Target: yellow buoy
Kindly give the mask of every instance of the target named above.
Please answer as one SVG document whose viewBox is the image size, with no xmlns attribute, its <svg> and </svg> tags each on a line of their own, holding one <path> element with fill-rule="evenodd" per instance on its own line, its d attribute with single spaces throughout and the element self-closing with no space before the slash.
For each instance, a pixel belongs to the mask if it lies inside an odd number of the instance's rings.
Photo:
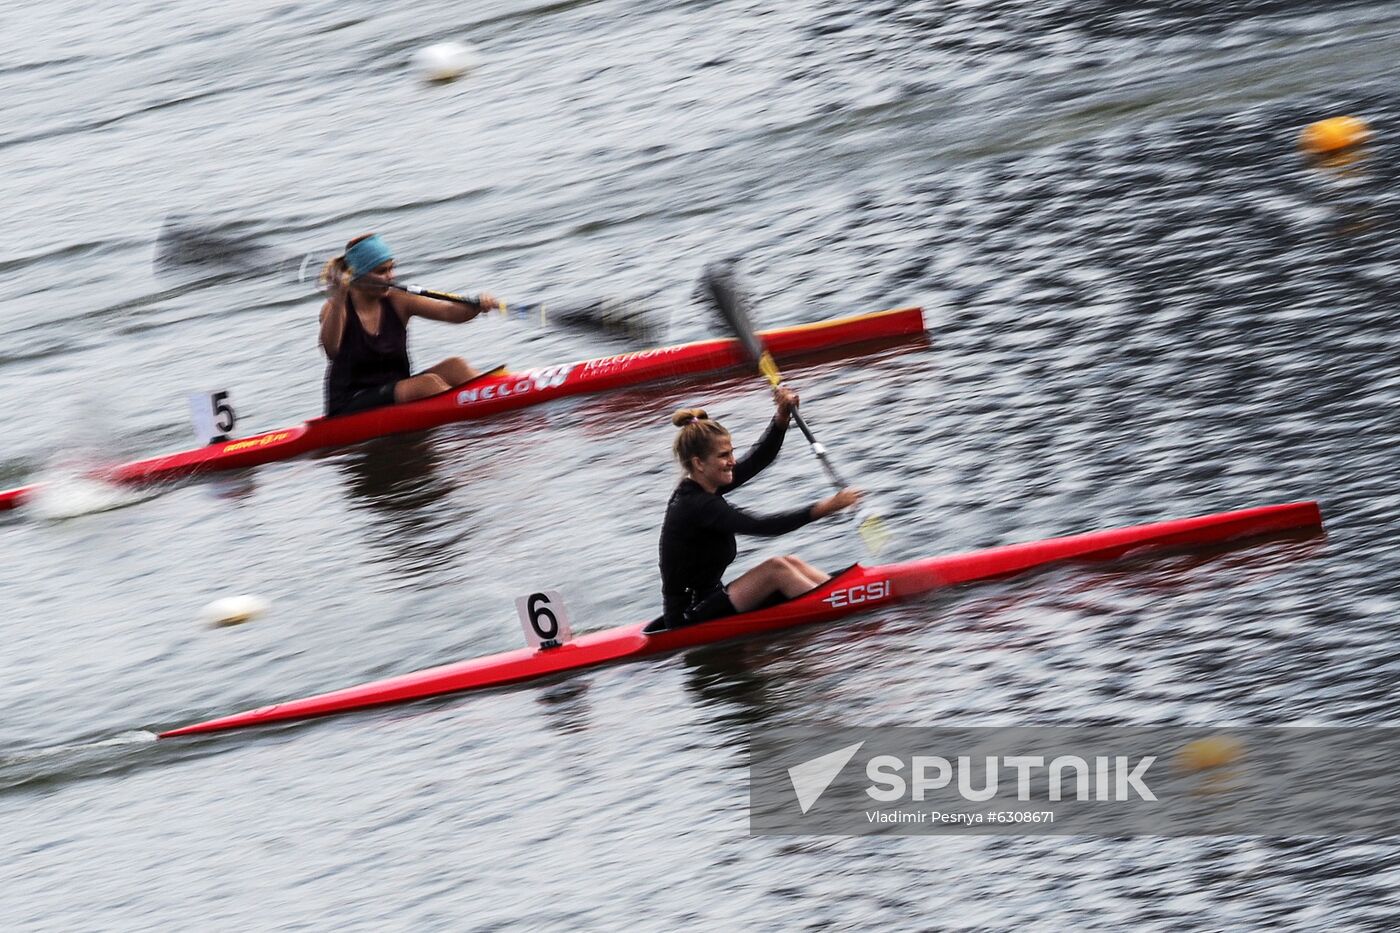
<svg viewBox="0 0 1400 933">
<path fill-rule="evenodd" d="M 1183 746 L 1176 756 L 1176 767 L 1183 771 L 1194 772 L 1221 767 L 1233 763 L 1239 759 L 1243 753 L 1243 746 L 1238 740 L 1222 735 L 1215 735 L 1194 740 Z"/>
<path fill-rule="evenodd" d="M 207 624 L 214 626 L 230 626 L 246 622 L 264 613 L 268 608 L 268 603 L 259 597 L 251 595 L 241 595 L 217 599 L 205 606 L 201 613 L 201 619 Z"/>
<path fill-rule="evenodd" d="M 1332 154 L 1358 146 L 1370 140 L 1372 132 L 1367 122 L 1361 118 L 1350 116 L 1338 116 L 1317 121 L 1305 127 L 1300 136 L 1299 146 L 1307 154 L 1317 156 Z"/>
</svg>

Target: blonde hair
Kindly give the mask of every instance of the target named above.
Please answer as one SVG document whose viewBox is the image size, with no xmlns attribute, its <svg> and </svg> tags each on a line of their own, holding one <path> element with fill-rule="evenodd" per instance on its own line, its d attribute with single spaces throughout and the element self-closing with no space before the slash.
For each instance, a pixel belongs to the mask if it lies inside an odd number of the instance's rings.
<svg viewBox="0 0 1400 933">
<path fill-rule="evenodd" d="M 326 290 L 331 282 L 345 277 L 350 271 L 345 255 L 354 245 L 374 235 L 372 231 L 355 237 L 348 241 L 343 252 L 327 261 L 318 276 L 318 283 L 322 291 Z"/>
<path fill-rule="evenodd" d="M 729 438 L 729 432 L 716 421 L 710 420 L 705 410 L 700 408 L 690 408 L 677 410 L 672 417 L 672 424 L 680 429 L 677 434 L 673 446 L 674 456 L 688 470 L 694 458 L 702 458 L 710 454 L 718 440 Z"/>
</svg>

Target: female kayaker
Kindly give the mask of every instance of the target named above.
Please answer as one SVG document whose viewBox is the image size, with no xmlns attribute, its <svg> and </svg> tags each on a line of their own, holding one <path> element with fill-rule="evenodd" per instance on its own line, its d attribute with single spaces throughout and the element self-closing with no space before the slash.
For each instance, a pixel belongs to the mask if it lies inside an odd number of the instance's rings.
<svg viewBox="0 0 1400 933">
<path fill-rule="evenodd" d="M 413 316 L 460 324 L 498 305 L 490 295 L 479 295 L 475 307 L 390 289 L 394 276 L 394 257 L 388 245 L 377 234 L 366 234 L 349 241 L 344 254 L 328 261 L 320 276 L 328 296 L 320 311 L 320 343 L 329 360 L 325 383 L 326 414 L 340 415 L 432 396 L 475 378 L 479 374 L 462 357 L 450 357 L 416 375 L 411 373 L 407 350 L 406 322 Z"/>
<path fill-rule="evenodd" d="M 769 558 L 725 586 L 721 578 L 737 554 L 735 534 L 778 536 L 853 505 L 861 494 L 850 487 L 814 504 L 788 512 L 756 516 L 728 504 L 723 495 L 745 483 L 773 462 L 783 442 L 791 414 L 798 404 L 798 395 L 783 387 L 774 392 L 776 413 L 757 445 L 736 462 L 730 434 L 701 408 L 676 411 L 671 422 L 679 428 L 673 450 L 687 474 L 670 497 L 659 543 L 665 626 L 675 628 L 754 609 L 776 594 L 790 599 L 828 580 L 830 576 L 793 555 Z"/>
</svg>

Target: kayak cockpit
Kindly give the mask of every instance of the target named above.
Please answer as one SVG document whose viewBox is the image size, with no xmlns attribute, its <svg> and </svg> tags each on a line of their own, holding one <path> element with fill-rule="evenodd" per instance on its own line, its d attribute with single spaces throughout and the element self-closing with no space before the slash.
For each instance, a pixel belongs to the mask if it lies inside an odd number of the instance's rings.
<svg viewBox="0 0 1400 933">
<path fill-rule="evenodd" d="M 857 563 L 848 566 L 831 575 L 828 579 L 809 590 L 788 599 L 777 592 L 757 607 L 747 612 L 712 619 L 692 625 L 673 628 L 666 626 L 664 616 L 658 616 L 643 627 L 642 634 L 650 636 L 683 628 L 699 628 L 725 622 L 732 622 L 781 605 L 809 599 L 815 594 L 827 588 L 834 588 L 840 584 L 842 580 L 853 572 L 862 569 L 862 565 Z"/>
</svg>

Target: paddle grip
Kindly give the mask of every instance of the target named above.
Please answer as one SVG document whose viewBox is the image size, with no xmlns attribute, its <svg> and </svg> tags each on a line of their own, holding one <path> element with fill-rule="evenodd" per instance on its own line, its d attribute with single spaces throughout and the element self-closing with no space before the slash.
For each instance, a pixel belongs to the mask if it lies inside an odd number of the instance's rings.
<svg viewBox="0 0 1400 933">
<path fill-rule="evenodd" d="M 839 474 L 827 456 L 825 448 L 816 438 L 797 409 L 793 408 L 790 415 L 805 437 L 828 476 L 839 491 L 849 485 Z M 758 370 L 764 375 L 775 390 L 780 387 L 783 381 L 782 375 L 770 353 L 764 350 L 758 359 Z"/>
<path fill-rule="evenodd" d="M 824 446 L 818 442 L 798 411 L 794 408 L 791 414 L 793 419 L 805 437 L 831 481 L 839 491 L 849 486 L 845 479 L 839 474 L 827 456 Z"/>
<path fill-rule="evenodd" d="M 467 305 L 480 306 L 479 298 L 466 297 L 452 293 L 443 292 L 410 285 L 400 285 L 392 282 L 388 287 L 431 298 Z"/>
</svg>

